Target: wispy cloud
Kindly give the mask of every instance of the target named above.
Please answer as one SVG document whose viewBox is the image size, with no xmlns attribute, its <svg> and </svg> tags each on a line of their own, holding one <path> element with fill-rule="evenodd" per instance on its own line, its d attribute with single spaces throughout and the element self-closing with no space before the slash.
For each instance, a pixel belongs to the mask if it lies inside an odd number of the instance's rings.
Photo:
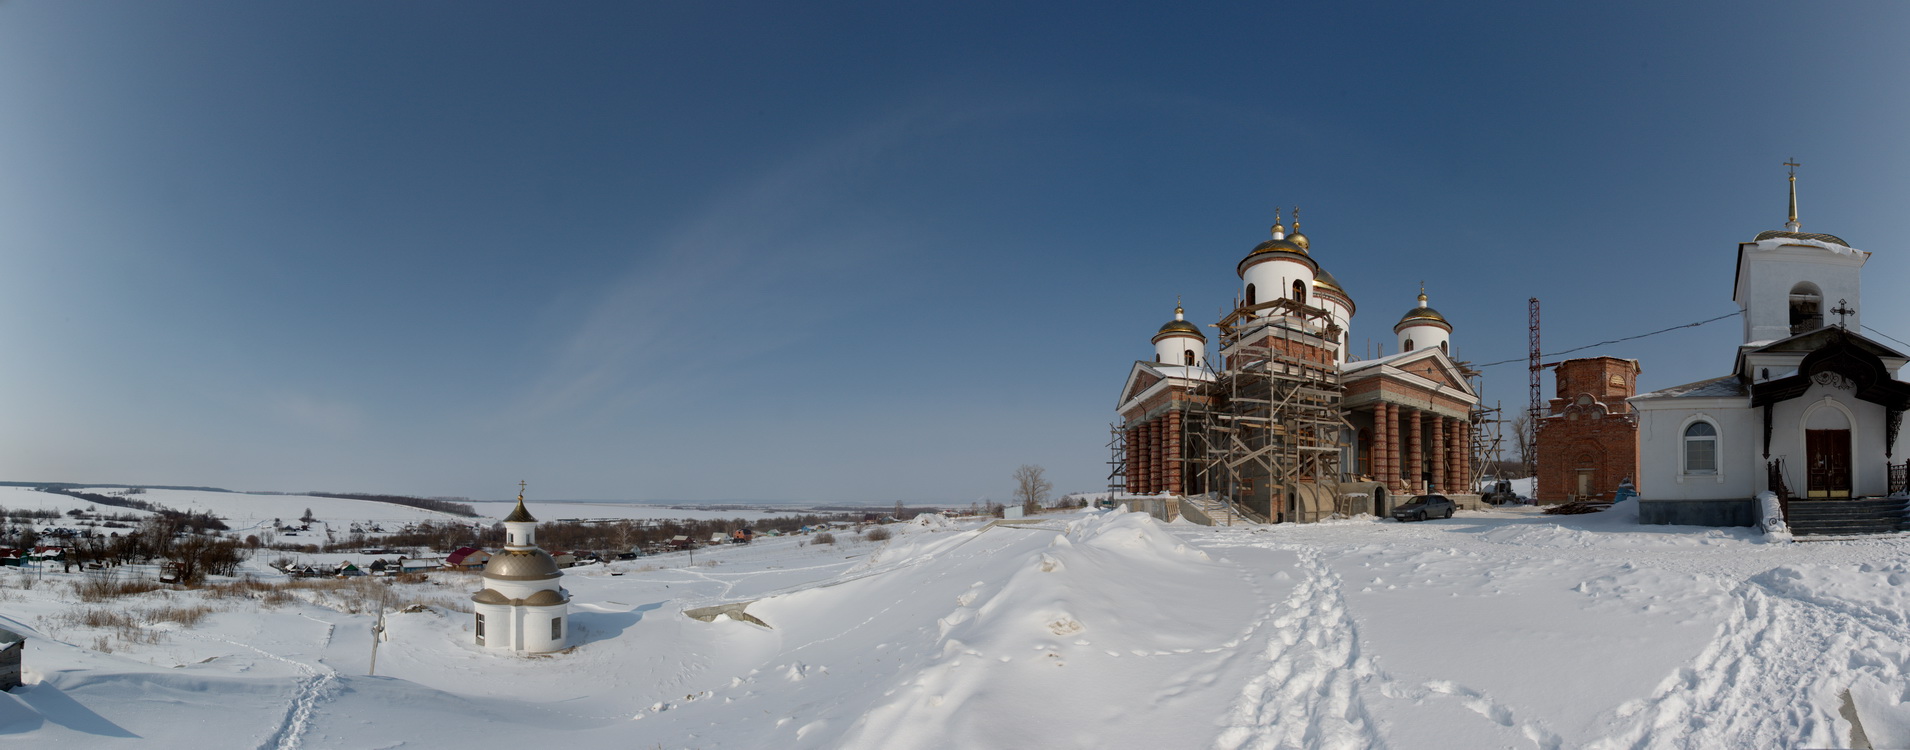
<svg viewBox="0 0 1910 750">
<path fill-rule="evenodd" d="M 358 433 L 366 422 L 364 411 L 354 403 L 342 400 L 322 398 L 308 394 L 288 393 L 271 397 L 266 404 L 267 411 L 274 417 L 297 428 L 320 433 L 332 437 L 347 437 Z"/>
<path fill-rule="evenodd" d="M 886 159 L 982 115 L 971 109 L 964 117 L 921 106 L 874 122 L 809 149 L 720 195 L 662 239 L 632 241 L 631 254 L 642 259 L 587 312 L 561 345 L 547 370 L 527 391 L 514 411 L 520 418 L 535 419 L 582 409 L 654 397 L 751 356 L 746 348 L 799 335 L 829 316 L 832 275 L 847 271 L 855 262 L 906 241 L 906 228 L 860 212 L 848 199 L 876 177 Z"/>
</svg>

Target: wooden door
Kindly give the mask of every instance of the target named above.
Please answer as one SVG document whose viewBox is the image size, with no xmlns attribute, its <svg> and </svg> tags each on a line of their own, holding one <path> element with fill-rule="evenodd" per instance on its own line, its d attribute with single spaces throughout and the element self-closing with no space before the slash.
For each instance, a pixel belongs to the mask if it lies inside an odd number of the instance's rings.
<svg viewBox="0 0 1910 750">
<path fill-rule="evenodd" d="M 1847 498 L 1851 496 L 1850 455 L 1850 429 L 1826 429 L 1822 430 L 1806 430 L 1807 496 L 1811 498 Z"/>
</svg>

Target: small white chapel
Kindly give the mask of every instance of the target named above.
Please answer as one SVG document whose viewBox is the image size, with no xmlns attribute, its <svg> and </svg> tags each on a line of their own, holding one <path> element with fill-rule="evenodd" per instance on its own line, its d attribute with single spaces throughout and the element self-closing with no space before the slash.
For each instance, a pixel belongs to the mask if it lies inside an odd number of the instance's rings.
<svg viewBox="0 0 1910 750">
<path fill-rule="evenodd" d="M 1910 407 L 1910 384 L 1896 379 L 1909 357 L 1862 334 L 1861 271 L 1871 254 L 1834 235 L 1802 232 L 1798 221 L 1795 170 L 1790 176 L 1789 217 L 1782 230 L 1764 231 L 1738 246 L 1734 298 L 1741 311 L 1743 334 L 1729 375 L 1630 397 L 1639 415 L 1639 461 L 1640 522 L 1721 526 L 1754 525 L 1759 517 L 1754 497 L 1769 489 L 1786 502 L 1879 497 L 1902 490 L 1905 468 L 1893 455 L 1903 412 Z"/>
<path fill-rule="evenodd" d="M 516 508 L 502 522 L 506 532 L 506 547 L 489 559 L 482 572 L 484 587 L 472 597 L 475 611 L 475 643 L 482 647 L 526 653 L 544 653 L 562 650 L 569 646 L 569 625 L 566 621 L 569 594 L 561 585 L 562 572 L 552 556 L 537 546 L 535 540 L 536 519 L 525 508 L 521 482 Z"/>
</svg>

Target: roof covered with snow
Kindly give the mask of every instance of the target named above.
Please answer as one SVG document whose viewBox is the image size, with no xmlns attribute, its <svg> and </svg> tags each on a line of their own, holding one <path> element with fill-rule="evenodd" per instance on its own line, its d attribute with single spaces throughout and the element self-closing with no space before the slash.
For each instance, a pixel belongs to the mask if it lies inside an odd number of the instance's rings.
<svg viewBox="0 0 1910 750">
<path fill-rule="evenodd" d="M 1735 374 L 1727 376 L 1685 384 L 1638 395 L 1633 399 L 1709 398 L 1743 397 L 1749 394 L 1742 381 Z"/>
</svg>

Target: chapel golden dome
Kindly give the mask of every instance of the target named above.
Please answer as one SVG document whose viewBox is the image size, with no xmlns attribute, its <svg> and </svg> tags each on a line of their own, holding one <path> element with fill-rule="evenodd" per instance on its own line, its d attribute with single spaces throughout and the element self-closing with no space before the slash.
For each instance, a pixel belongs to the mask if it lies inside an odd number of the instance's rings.
<svg viewBox="0 0 1910 750">
<path fill-rule="evenodd" d="M 552 556 L 541 549 L 517 550 L 507 548 L 491 556 L 483 570 L 483 577 L 489 579 L 514 580 L 542 580 L 562 577 L 560 569 Z"/>
</svg>

